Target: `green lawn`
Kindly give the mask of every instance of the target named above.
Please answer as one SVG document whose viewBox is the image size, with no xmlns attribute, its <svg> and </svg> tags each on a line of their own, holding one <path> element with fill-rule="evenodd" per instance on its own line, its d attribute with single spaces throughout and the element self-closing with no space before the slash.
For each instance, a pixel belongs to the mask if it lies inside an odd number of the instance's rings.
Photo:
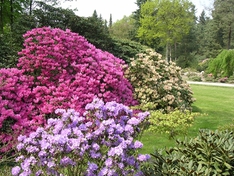
<svg viewBox="0 0 234 176">
<path fill-rule="evenodd" d="M 193 90 L 196 101 L 193 105 L 193 112 L 199 112 L 203 114 L 203 115 L 196 118 L 193 126 L 189 128 L 187 137 L 193 137 L 197 136 L 199 129 L 209 129 L 214 130 L 218 128 L 229 124 L 233 122 L 234 118 L 234 88 L 226 87 L 219 87 L 199 85 L 191 85 L 192 90 Z M 140 140 L 143 142 L 144 146 L 141 152 L 144 153 L 152 153 L 156 149 L 167 148 L 175 145 L 175 140 L 169 140 L 167 135 L 163 134 L 158 134 L 150 132 L 145 132 Z M 183 139 L 186 136 L 177 136 L 177 138 Z"/>
</svg>

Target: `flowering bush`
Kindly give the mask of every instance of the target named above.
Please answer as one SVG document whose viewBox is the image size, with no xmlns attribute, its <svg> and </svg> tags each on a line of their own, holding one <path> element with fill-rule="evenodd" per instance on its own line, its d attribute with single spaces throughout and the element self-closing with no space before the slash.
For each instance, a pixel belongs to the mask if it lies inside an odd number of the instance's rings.
<svg viewBox="0 0 234 176">
<path fill-rule="evenodd" d="M 154 104 L 154 109 L 159 109 L 165 112 L 169 112 L 176 108 L 181 109 L 191 109 L 191 105 L 194 101 L 192 96 L 192 92 L 189 85 L 182 79 L 180 71 L 180 67 L 177 67 L 173 61 L 169 63 L 163 59 L 161 55 L 155 52 L 150 49 L 148 49 L 146 54 L 138 54 L 138 59 L 133 59 L 129 67 L 126 72 L 126 76 L 132 84 L 134 88 L 134 93 L 135 97 L 140 103 L 144 105 L 144 104 L 149 103 Z"/>
<path fill-rule="evenodd" d="M 24 36 L 25 40 L 24 44 L 25 48 L 19 53 L 21 56 L 17 65 L 18 69 L 14 68 L 10 69 L 0 69 L 0 114 L 0 147 L 6 144 L 10 141 L 14 142 L 13 137 L 17 137 L 18 133 L 23 131 L 27 133 L 31 131 L 35 131 L 38 126 L 43 125 L 47 119 L 54 116 L 54 111 L 59 108 L 72 108 L 79 112 L 84 112 L 86 104 L 91 102 L 94 96 L 97 96 L 106 102 L 110 101 L 114 101 L 128 105 L 133 105 L 137 103 L 133 98 L 132 87 L 128 80 L 124 77 L 124 70 L 125 66 L 123 61 L 115 57 L 111 54 L 97 49 L 92 45 L 83 37 L 68 30 L 64 31 L 59 29 L 52 29 L 48 27 L 37 28 L 27 32 Z M 11 144 L 7 146 L 11 149 Z M 0 150 L 6 150 L 5 147 Z"/>
<path fill-rule="evenodd" d="M 52 113 L 56 108 L 73 108 L 81 113 L 83 111 L 86 104 L 91 102 L 94 96 L 101 98 L 106 102 L 111 101 L 115 101 L 127 105 L 131 105 L 137 103 L 133 100 L 132 87 L 128 80 L 124 76 L 124 61 L 107 52 L 104 52 L 96 48 L 83 37 L 71 32 L 68 30 L 64 31 L 59 29 L 52 29 L 48 27 L 37 28 L 27 32 L 24 36 L 25 41 L 24 44 L 25 48 L 19 53 L 20 55 L 18 66 L 25 74 L 34 76 L 34 87 L 33 92 L 35 96 L 35 102 L 39 108 L 42 114 Z"/>
<path fill-rule="evenodd" d="M 9 69 L 0 69 L 0 148 L 0 154 L 5 152 L 12 148 L 12 145 L 17 141 L 13 139 L 21 133 L 25 134 L 30 132 L 30 131 L 34 130 L 40 125 L 44 123 L 44 121 L 41 115 L 36 112 L 39 112 L 35 108 L 33 104 L 33 98 L 31 90 L 32 84 L 32 77 L 23 75 L 21 70 L 14 68 Z"/>
<path fill-rule="evenodd" d="M 149 114 L 147 112 L 134 115 L 132 111 L 128 107 L 113 101 L 105 103 L 96 97 L 92 103 L 86 104 L 86 110 L 81 117 L 79 113 L 72 109 L 65 110 L 63 109 L 57 109 L 56 112 L 60 118 L 54 119 L 48 119 L 48 123 L 45 128 L 39 127 L 36 131 L 31 133 L 28 137 L 22 135 L 18 137 L 19 144 L 16 146 L 21 155 L 15 160 L 21 164 L 13 168 L 12 173 L 14 176 L 19 175 L 28 175 L 32 174 L 37 176 L 49 174 L 56 175 L 87 175 L 91 176 L 100 175 L 100 176 L 107 175 L 143 175 L 140 169 L 140 163 L 148 160 L 150 155 L 144 155 L 138 154 L 137 149 L 141 149 L 143 145 L 139 140 L 134 140 L 140 132 L 139 126 Z"/>
</svg>

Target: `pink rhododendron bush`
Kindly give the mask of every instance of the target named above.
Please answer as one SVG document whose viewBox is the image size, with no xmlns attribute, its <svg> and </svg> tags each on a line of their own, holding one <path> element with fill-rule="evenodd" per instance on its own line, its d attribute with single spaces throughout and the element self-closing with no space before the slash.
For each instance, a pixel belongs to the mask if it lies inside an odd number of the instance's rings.
<svg viewBox="0 0 234 176">
<path fill-rule="evenodd" d="M 134 88 L 135 92 L 135 96 L 138 101 L 146 108 L 155 110 L 158 109 L 162 110 L 164 112 L 170 112 L 176 109 L 184 110 L 186 109 L 191 110 L 191 104 L 196 100 L 192 97 L 193 93 L 188 83 L 182 79 L 181 72 L 180 74 L 181 69 L 173 62 L 168 63 L 161 55 L 149 49 L 145 54 L 138 54 L 137 58 L 132 60 L 129 67 L 126 72 L 126 76 L 130 81 Z"/>
<path fill-rule="evenodd" d="M 17 69 L 2 69 L 0 72 L 0 120 L 1 134 L 0 132 L 1 146 L 18 134 L 17 131 L 26 131 L 34 130 L 40 125 L 44 125 L 47 119 L 53 117 L 56 109 L 61 108 L 66 109 L 71 108 L 81 113 L 84 112 L 86 104 L 92 102 L 93 98 L 97 97 L 101 99 L 105 102 L 114 101 L 127 105 L 135 105 L 136 103 L 133 96 L 131 83 L 124 77 L 125 62 L 120 59 L 107 52 L 101 51 L 91 44 L 83 37 L 68 30 L 64 31 L 59 29 L 54 29 L 47 27 L 37 28 L 27 32 L 24 36 L 24 49 L 19 53 L 20 57 L 18 62 Z"/>
<path fill-rule="evenodd" d="M 31 130 L 35 130 L 38 126 L 44 123 L 44 120 L 37 110 L 33 104 L 33 97 L 31 89 L 33 81 L 33 77 L 23 75 L 21 70 L 15 68 L 10 69 L 0 69 L 0 128 L 0 152 L 4 152 L 9 150 L 15 142 L 15 138 L 21 133 L 27 133 L 31 131 Z M 7 143 L 9 140 L 11 142 L 7 145 L 3 145 Z M 12 130 L 15 133 L 12 136 Z"/>
</svg>

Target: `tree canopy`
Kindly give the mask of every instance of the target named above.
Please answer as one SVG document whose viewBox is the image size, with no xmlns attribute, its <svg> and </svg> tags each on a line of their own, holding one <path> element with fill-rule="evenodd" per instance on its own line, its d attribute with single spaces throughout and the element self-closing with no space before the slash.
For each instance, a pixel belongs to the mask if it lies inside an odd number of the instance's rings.
<svg viewBox="0 0 234 176">
<path fill-rule="evenodd" d="M 141 9 L 140 26 L 138 30 L 138 36 L 141 40 L 146 41 L 149 45 L 156 39 L 160 39 L 160 43 L 162 46 L 166 46 L 166 58 L 171 58 L 170 50 L 170 46 L 181 40 L 183 36 L 189 32 L 191 24 L 194 20 L 194 15 L 192 9 L 192 5 L 189 1 L 185 0 L 155 0 L 153 1 L 148 1 L 142 5 Z"/>
</svg>

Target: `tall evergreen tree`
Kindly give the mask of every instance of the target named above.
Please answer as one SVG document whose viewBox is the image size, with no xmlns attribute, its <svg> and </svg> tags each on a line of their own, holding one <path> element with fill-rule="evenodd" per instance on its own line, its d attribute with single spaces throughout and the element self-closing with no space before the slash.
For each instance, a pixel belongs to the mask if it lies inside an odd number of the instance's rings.
<svg viewBox="0 0 234 176">
<path fill-rule="evenodd" d="M 148 1 L 146 0 L 136 0 L 135 4 L 136 4 L 138 8 L 137 9 L 137 10 L 132 13 L 133 15 L 132 17 L 135 21 L 134 25 L 134 29 L 131 32 L 131 39 L 135 41 L 141 42 L 143 44 L 147 44 L 142 41 L 139 41 L 139 38 L 135 37 L 137 36 L 137 31 L 140 26 L 140 22 L 141 12 L 140 14 L 141 10 L 141 6 L 146 2 Z"/>
<path fill-rule="evenodd" d="M 217 33 L 217 37 L 222 37 L 223 41 L 225 44 L 227 49 L 228 49 L 232 48 L 231 43 L 233 39 L 232 34 L 233 36 L 234 22 L 234 1 L 232 0 L 214 0 L 214 9 L 212 12 L 212 16 L 216 25 L 218 26 Z M 220 43 L 221 46 L 222 44 L 222 40 L 218 39 L 218 40 Z M 222 35 L 223 33 L 223 37 Z"/>
<path fill-rule="evenodd" d="M 109 29 L 113 28 L 112 27 L 112 22 L 113 24 L 112 19 L 112 14 L 110 14 L 109 25 Z"/>
</svg>

